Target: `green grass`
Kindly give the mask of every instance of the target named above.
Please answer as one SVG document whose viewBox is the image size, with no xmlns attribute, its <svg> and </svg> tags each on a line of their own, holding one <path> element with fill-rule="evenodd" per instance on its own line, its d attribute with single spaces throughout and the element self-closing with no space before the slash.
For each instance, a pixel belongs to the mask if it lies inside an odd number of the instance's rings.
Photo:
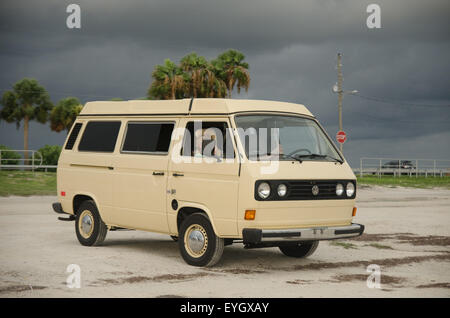
<svg viewBox="0 0 450 318">
<path fill-rule="evenodd" d="M 52 172 L 10 171 L 0 170 L 0 196 L 6 196 L 15 195 L 19 196 L 40 195 L 56 195 L 56 173 Z M 450 177 L 430 177 L 426 178 L 422 176 L 416 178 L 415 176 L 411 177 L 407 176 L 398 177 L 388 176 L 376 177 L 378 176 L 366 176 L 362 177 L 358 177 L 358 185 L 370 185 L 389 186 L 393 187 L 397 186 L 419 188 L 433 188 L 437 187 L 450 189 Z"/>
<path fill-rule="evenodd" d="M 440 177 L 432 177 L 417 176 L 419 177 L 411 176 L 412 177 L 406 176 L 397 177 L 389 176 L 365 176 L 361 177 L 358 177 L 358 185 L 370 185 L 389 186 L 394 187 L 398 186 L 402 187 L 423 188 L 433 188 L 437 187 L 450 189 L 450 176 Z"/>
<path fill-rule="evenodd" d="M 56 173 L 48 172 L 15 171 L 0 171 L 0 196 L 10 196 L 14 195 L 19 196 L 42 195 L 56 195 Z"/>
<path fill-rule="evenodd" d="M 345 249 L 357 249 L 357 246 L 355 244 L 343 242 L 335 241 L 334 241 L 330 243 L 331 245 L 336 246 L 340 246 L 344 248 Z"/>
</svg>

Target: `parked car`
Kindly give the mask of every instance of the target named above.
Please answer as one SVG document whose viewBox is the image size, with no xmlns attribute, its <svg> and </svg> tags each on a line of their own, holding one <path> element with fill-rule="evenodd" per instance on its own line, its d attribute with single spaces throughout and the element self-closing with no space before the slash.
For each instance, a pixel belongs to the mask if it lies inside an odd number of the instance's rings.
<svg viewBox="0 0 450 318">
<path fill-rule="evenodd" d="M 390 161 L 382 165 L 382 168 L 389 169 L 415 169 L 415 167 L 411 160 L 395 160 L 394 161 Z"/>
<path fill-rule="evenodd" d="M 309 256 L 316 250 L 319 241 L 354 237 L 363 234 L 364 226 L 351 222 L 355 214 L 356 178 L 352 170 L 323 128 L 304 105 L 267 101 L 204 98 L 163 101 L 90 102 L 86 104 L 72 127 L 58 161 L 57 178 L 58 201 L 52 205 L 55 212 L 69 215 L 61 220 L 75 221 L 75 232 L 80 243 L 85 246 L 100 245 L 109 230 L 130 229 L 168 234 L 178 243 L 181 255 L 188 264 L 196 266 L 211 266 L 219 261 L 226 245 L 242 242 L 246 248 L 278 247 L 285 256 L 300 258 Z M 277 147 L 261 150 L 254 157 L 246 140 L 262 136 L 264 132 L 279 141 Z"/>
</svg>

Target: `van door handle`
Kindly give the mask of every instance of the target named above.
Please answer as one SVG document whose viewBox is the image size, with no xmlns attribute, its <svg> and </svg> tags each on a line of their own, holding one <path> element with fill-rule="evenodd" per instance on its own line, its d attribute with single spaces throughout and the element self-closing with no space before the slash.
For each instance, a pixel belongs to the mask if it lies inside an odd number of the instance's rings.
<svg viewBox="0 0 450 318">
<path fill-rule="evenodd" d="M 184 174 L 178 173 L 173 173 L 174 178 L 175 177 L 179 177 L 184 176 Z"/>
<path fill-rule="evenodd" d="M 157 176 L 163 176 L 164 174 L 164 172 L 158 172 L 154 171 L 152 174 L 152 175 Z"/>
</svg>

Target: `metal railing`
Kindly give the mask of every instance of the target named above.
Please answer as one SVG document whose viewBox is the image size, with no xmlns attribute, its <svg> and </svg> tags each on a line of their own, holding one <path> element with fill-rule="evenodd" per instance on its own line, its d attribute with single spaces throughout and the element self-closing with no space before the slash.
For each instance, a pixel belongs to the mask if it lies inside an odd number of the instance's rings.
<svg viewBox="0 0 450 318">
<path fill-rule="evenodd" d="M 33 150 L 10 150 L 0 149 L 0 170 L 15 170 L 20 169 L 25 170 L 29 169 L 33 171 L 39 169 L 43 169 L 46 171 L 49 169 L 55 169 L 58 167 L 55 165 L 42 165 L 43 159 L 42 155 L 39 151 Z M 22 155 L 20 158 L 7 158 L 5 155 L 6 152 L 18 153 Z M 18 162 L 18 164 L 9 164 L 7 162 Z M 26 153 L 28 156 L 28 158 L 25 158 Z M 6 162 L 7 164 L 4 164 Z"/>
<path fill-rule="evenodd" d="M 429 177 L 427 176 L 439 177 L 450 176 L 450 160 L 430 159 L 410 159 L 388 158 L 370 158 L 364 157 L 360 159 L 360 165 L 359 169 L 354 169 L 355 174 L 359 174 L 360 177 L 367 175 L 376 175 L 380 177 L 384 175 L 400 176 L 404 175 L 412 177 L 422 176 Z"/>
</svg>

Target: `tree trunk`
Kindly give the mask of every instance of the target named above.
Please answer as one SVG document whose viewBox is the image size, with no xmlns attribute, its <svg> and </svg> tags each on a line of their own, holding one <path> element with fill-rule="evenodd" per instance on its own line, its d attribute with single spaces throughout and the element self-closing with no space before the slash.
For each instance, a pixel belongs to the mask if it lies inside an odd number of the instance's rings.
<svg viewBox="0 0 450 318">
<path fill-rule="evenodd" d="M 28 142 L 29 124 L 29 120 L 28 116 L 25 116 L 24 119 L 24 151 L 25 149 L 24 156 L 24 160 L 25 158 L 24 164 L 28 164 L 28 157 L 29 159 L 28 152 Z"/>
<path fill-rule="evenodd" d="M 229 81 L 227 86 L 228 94 L 228 98 L 231 99 L 232 97 L 231 93 L 232 95 L 232 92 L 231 81 Z"/>
<path fill-rule="evenodd" d="M 191 97 L 196 98 L 197 98 L 197 75 L 195 71 L 193 72 L 192 73 L 192 88 L 193 96 Z"/>
<path fill-rule="evenodd" d="M 171 92 L 171 99 L 174 100 L 175 100 L 175 87 L 174 83 L 172 83 Z"/>
</svg>

